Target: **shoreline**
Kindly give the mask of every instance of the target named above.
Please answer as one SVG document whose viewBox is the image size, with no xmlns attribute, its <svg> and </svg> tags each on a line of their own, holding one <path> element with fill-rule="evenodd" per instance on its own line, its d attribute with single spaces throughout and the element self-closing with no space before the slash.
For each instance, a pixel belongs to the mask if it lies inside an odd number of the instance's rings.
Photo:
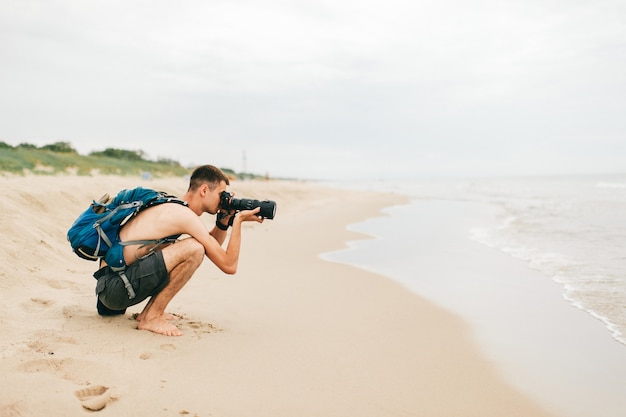
<svg viewBox="0 0 626 417">
<path fill-rule="evenodd" d="M 325 254 L 324 258 L 381 274 L 460 317 L 471 327 L 471 333 L 485 355 L 496 364 L 501 374 L 519 389 L 562 415 L 584 417 L 599 412 L 606 416 L 621 416 L 626 402 L 622 395 L 626 385 L 622 377 L 626 374 L 626 349 L 607 330 L 602 322 L 585 311 L 572 305 L 564 298 L 562 286 L 553 279 L 508 254 L 470 238 L 470 230 L 493 220 L 494 207 L 488 203 L 433 199 L 412 200 L 409 205 L 387 209 L 385 218 L 371 219 L 351 225 L 350 229 L 378 237 L 378 240 L 350 242 L 348 250 Z M 428 219 L 422 222 L 418 220 L 411 246 L 418 249 L 411 263 L 400 266 L 374 262 L 374 253 L 403 251 L 391 243 L 391 237 L 410 232 L 405 225 L 412 219 Z"/>
<path fill-rule="evenodd" d="M 95 313 L 93 264 L 75 257 L 64 238 L 68 226 L 89 201 L 105 192 L 142 184 L 180 195 L 187 185 L 183 179 L 154 179 L 148 182 L 135 178 L 100 177 L 88 178 L 30 178 L 2 179 L 9 197 L 1 203 L 4 216 L 0 226 L 9 239 L 2 243 L 3 257 L 0 273 L 3 285 L 0 328 L 5 336 L 1 342 L 0 369 L 10 385 L 0 391 L 0 411 L 7 414 L 64 416 L 80 412 L 86 394 L 107 400 L 99 415 L 168 415 L 177 414 L 235 416 L 304 416 L 457 415 L 483 417 L 552 415 L 503 380 L 492 362 L 473 341 L 469 327 L 460 317 L 418 296 L 388 278 L 353 267 L 324 261 L 318 255 L 345 247 L 345 242 L 369 237 L 346 229 L 347 224 L 377 216 L 393 201 L 406 201 L 396 195 L 331 189 L 304 182 L 236 182 L 230 187 L 240 197 L 275 199 L 278 204 L 276 219 L 244 229 L 239 272 L 235 277 L 221 275 L 211 263 L 205 261 L 194 277 L 172 302 L 168 311 L 181 315 L 180 326 L 185 336 L 172 338 L 137 330 L 131 315 L 143 305 L 130 309 L 124 317 L 102 318 Z M 208 226 L 215 219 L 205 216 Z"/>
</svg>

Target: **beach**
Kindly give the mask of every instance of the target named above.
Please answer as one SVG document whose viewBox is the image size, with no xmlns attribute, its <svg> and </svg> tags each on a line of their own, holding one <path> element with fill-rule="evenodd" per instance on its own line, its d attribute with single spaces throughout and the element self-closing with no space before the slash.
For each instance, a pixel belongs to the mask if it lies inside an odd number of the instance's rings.
<svg viewBox="0 0 626 417">
<path fill-rule="evenodd" d="M 508 381 L 498 363 L 480 344 L 463 316 L 431 301 L 384 275 L 341 263 L 327 261 L 319 255 L 347 247 L 345 242 L 373 237 L 347 229 L 346 225 L 382 216 L 384 207 L 406 204 L 407 198 L 397 194 L 331 188 L 300 181 L 233 182 L 230 188 L 239 197 L 276 200 L 278 208 L 275 220 L 245 226 L 238 274 L 228 277 L 207 260 L 172 302 L 168 311 L 181 317 L 177 323 L 184 336 L 168 337 L 138 330 L 132 314 L 141 311 L 143 303 L 130 309 L 124 317 L 102 318 L 96 314 L 93 273 L 96 265 L 74 255 L 64 235 L 76 216 L 101 195 L 140 185 L 182 195 L 188 186 L 184 178 L 152 179 L 98 176 L 67 176 L 0 177 L 6 196 L 1 202 L 0 325 L 0 370 L 4 378 L 0 392 L 0 416 L 65 416 L 94 414 L 105 416 L 467 416 L 559 416 Z M 215 218 L 204 215 L 207 227 L 212 227 Z"/>
</svg>

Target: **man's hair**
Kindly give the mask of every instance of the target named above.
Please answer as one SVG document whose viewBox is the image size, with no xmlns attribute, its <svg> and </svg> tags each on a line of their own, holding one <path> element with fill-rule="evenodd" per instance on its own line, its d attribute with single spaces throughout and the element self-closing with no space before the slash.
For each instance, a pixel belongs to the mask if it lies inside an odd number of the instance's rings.
<svg viewBox="0 0 626 417">
<path fill-rule="evenodd" d="M 222 180 L 228 185 L 230 185 L 228 177 L 217 167 L 210 165 L 203 165 L 194 169 L 191 176 L 189 186 L 189 191 L 196 191 L 201 185 L 205 183 L 209 185 L 209 189 L 213 190 Z"/>
</svg>

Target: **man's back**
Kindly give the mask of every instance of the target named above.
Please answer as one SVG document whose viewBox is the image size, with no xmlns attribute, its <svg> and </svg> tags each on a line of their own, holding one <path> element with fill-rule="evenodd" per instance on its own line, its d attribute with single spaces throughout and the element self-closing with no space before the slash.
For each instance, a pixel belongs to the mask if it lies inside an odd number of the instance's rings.
<svg viewBox="0 0 626 417">
<path fill-rule="evenodd" d="M 160 239 L 190 232 L 186 226 L 190 220 L 199 220 L 195 214 L 187 207 L 176 203 L 164 203 L 144 210 L 131 220 L 121 229 L 120 234 L 121 241 Z M 131 264 L 137 259 L 146 254 L 149 248 L 141 248 L 139 244 L 124 247 L 124 256 L 127 266 Z"/>
</svg>

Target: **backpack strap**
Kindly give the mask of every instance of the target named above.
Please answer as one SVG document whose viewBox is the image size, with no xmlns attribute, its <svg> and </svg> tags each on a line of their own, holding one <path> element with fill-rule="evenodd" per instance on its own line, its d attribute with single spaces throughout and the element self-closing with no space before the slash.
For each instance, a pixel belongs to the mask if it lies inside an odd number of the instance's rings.
<svg viewBox="0 0 626 417">
<path fill-rule="evenodd" d="M 145 247 L 149 245 L 153 245 L 146 254 L 140 257 L 136 256 L 136 259 L 143 259 L 147 257 L 153 253 L 161 246 L 165 244 L 176 242 L 180 235 L 176 235 L 156 240 L 140 240 L 120 241 L 118 245 L 124 246 L 141 245 L 137 250 Z"/>
<path fill-rule="evenodd" d="M 116 271 L 119 276 L 123 282 L 128 294 L 130 300 L 135 299 L 136 295 L 136 294 L 126 275 L 124 271 Z"/>
</svg>

